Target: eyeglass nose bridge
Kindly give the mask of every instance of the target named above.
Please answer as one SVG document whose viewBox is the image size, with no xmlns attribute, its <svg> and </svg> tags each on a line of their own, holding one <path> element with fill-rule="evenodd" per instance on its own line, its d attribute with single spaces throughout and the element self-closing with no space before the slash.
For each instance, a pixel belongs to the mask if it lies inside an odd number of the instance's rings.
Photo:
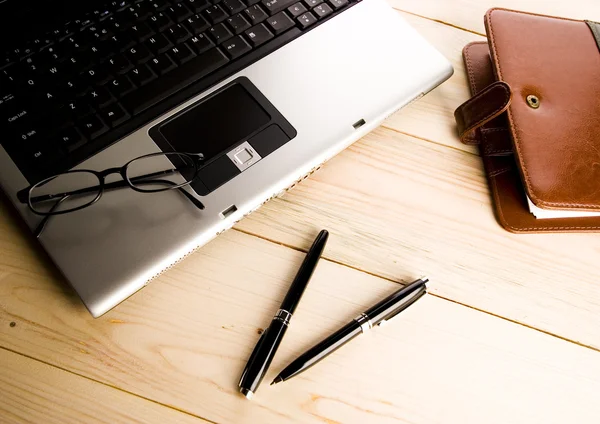
<svg viewBox="0 0 600 424">
<path fill-rule="evenodd" d="M 124 169 L 123 167 L 120 167 L 116 168 L 110 168 L 98 173 L 98 176 L 103 179 L 110 175 L 115 174 L 120 174 L 125 180 L 125 174 Z"/>
</svg>

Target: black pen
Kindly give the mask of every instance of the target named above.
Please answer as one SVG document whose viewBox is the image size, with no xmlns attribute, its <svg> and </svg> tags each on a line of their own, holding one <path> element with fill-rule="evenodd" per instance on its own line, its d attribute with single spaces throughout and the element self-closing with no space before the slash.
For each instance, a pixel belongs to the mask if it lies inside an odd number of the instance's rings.
<svg viewBox="0 0 600 424">
<path fill-rule="evenodd" d="M 311 367 L 359 335 L 376 325 L 380 326 L 410 306 L 426 293 L 427 278 L 423 277 L 394 293 L 360 315 L 335 333 L 319 343 L 296 359 L 282 371 L 273 381 L 271 385 L 290 379 Z"/>
<path fill-rule="evenodd" d="M 269 326 L 263 333 L 248 360 L 239 382 L 239 390 L 247 399 L 251 399 L 264 377 L 284 335 L 294 312 L 321 256 L 329 235 L 326 230 L 322 230 L 314 241 L 303 262 L 287 294 Z"/>
</svg>

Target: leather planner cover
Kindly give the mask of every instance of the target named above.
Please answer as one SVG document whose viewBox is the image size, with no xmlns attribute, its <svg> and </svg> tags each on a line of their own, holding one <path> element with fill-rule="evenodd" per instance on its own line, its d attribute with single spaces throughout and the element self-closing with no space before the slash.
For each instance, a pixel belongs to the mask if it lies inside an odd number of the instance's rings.
<svg viewBox="0 0 600 424">
<path fill-rule="evenodd" d="M 600 212 L 600 24 L 493 8 L 485 16 L 488 42 L 471 43 L 464 48 L 463 53 L 473 98 L 458 108 L 455 115 L 462 141 L 468 144 L 478 144 L 493 198 L 498 221 L 509 231 L 518 233 L 584 231 L 600 231 L 600 217 L 554 218 L 538 219 L 530 212 L 527 197 L 538 207 L 547 210 Z"/>
</svg>

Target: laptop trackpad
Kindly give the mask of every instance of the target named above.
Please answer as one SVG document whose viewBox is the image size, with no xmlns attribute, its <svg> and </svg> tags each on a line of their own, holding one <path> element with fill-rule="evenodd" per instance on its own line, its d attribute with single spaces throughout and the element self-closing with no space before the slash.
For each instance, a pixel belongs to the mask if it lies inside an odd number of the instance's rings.
<svg viewBox="0 0 600 424">
<path fill-rule="evenodd" d="M 180 112 L 150 130 L 149 134 L 163 150 L 169 150 L 204 154 L 206 166 L 201 173 L 198 184 L 193 184 L 194 189 L 201 195 L 207 194 L 237 175 L 293 138 L 297 133 L 290 124 L 247 78 L 238 78 L 233 82 Z"/>
</svg>

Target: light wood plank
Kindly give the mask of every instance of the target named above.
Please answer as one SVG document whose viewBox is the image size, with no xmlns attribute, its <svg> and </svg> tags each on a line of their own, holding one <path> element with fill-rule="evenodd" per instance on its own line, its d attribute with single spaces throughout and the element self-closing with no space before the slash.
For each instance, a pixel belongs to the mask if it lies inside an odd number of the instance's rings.
<svg viewBox="0 0 600 424">
<path fill-rule="evenodd" d="M 450 1 L 430 0 L 388 0 L 391 5 L 398 9 L 441 21 L 485 35 L 483 18 L 487 10 L 493 7 L 500 7 L 575 19 L 586 19 L 600 21 L 600 3 L 596 0 L 574 0 L 570 1 L 558 0 L 454 0 Z"/>
<path fill-rule="evenodd" d="M 105 423 L 109 424 L 128 423 L 160 424 L 167 423 L 195 424 L 208 423 L 206 421 L 73 374 L 8 351 L 0 348 L 0 421 L 4 424 L 31 423 L 58 424 Z"/>
<path fill-rule="evenodd" d="M 462 50 L 465 45 L 474 41 L 485 41 L 484 37 L 444 25 L 440 23 L 399 12 L 399 14 L 452 63 L 455 71 L 452 77 L 447 81 L 418 101 L 413 103 L 394 114 L 385 121 L 384 126 L 401 132 L 472 153 L 477 155 L 477 149 L 472 146 L 466 146 L 458 140 L 455 120 L 453 114 L 455 109 L 470 97 L 470 92 L 462 56 Z"/>
<path fill-rule="evenodd" d="M 301 422 L 356 423 L 418 422 L 423 423 L 595 423 L 600 410 L 596 397 L 600 387 L 600 353 L 429 295 L 388 325 L 360 338 L 308 372 L 290 382 L 272 387 L 265 384 L 251 403 L 237 395 L 236 386 L 242 368 L 258 337 L 257 331 L 267 325 L 285 293 L 304 255 L 300 252 L 230 230 L 102 318 L 95 320 L 61 293 L 60 282 L 48 276 L 4 270 L 1 282 L 0 344 L 103 382 L 218 422 L 263 423 Z M 378 300 L 398 288 L 397 284 L 323 260 L 319 265 L 265 382 L 270 380 L 292 358 Z M 435 292 L 445 284 L 444 279 L 433 282 Z M 340 243 L 340 236 L 334 232 L 330 242 Z M 25 260 L 36 261 L 31 254 Z"/>
<path fill-rule="evenodd" d="M 475 156 L 383 129 L 379 129 L 339 155 L 281 199 L 271 202 L 237 225 L 240 230 L 292 246 L 305 246 L 317 227 L 328 228 L 333 234 L 326 257 L 397 281 L 416 274 L 429 274 L 441 283 L 434 290 L 440 295 L 600 349 L 600 293 L 598 263 L 600 240 L 595 234 L 565 234 L 517 235 L 506 232 L 495 220 L 480 159 Z"/>
</svg>

